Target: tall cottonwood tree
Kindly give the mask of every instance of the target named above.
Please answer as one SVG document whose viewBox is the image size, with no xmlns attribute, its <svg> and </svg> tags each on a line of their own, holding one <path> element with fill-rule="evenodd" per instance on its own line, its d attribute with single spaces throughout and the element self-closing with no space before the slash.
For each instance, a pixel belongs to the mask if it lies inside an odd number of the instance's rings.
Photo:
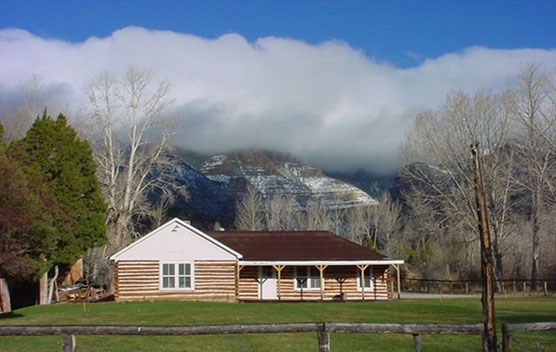
<svg viewBox="0 0 556 352">
<path fill-rule="evenodd" d="M 282 218 L 281 225 L 281 230 L 295 230 L 299 229 L 299 224 L 300 218 L 299 205 L 296 196 L 291 194 L 281 196 L 281 204 L 282 208 L 281 213 Z"/>
<path fill-rule="evenodd" d="M 90 102 L 95 131 L 91 136 L 99 169 L 98 175 L 108 206 L 106 217 L 111 252 L 121 249 L 135 234 L 134 222 L 153 211 L 152 205 L 147 199 L 147 195 L 154 190 L 167 190 L 171 185 L 158 183 L 162 178 L 148 177 L 154 168 L 165 162 L 163 150 L 167 143 L 166 124 L 167 120 L 164 112 L 171 102 L 168 98 L 171 87 L 170 81 L 156 81 L 150 71 L 131 67 L 122 77 L 116 78 L 105 72 L 100 75 L 86 90 Z M 186 193 L 181 188 L 180 193 Z"/>
<path fill-rule="evenodd" d="M 18 83 L 17 88 L 17 100 L 14 105 L 8 104 L 0 110 L 0 120 L 4 124 L 5 132 L 4 137 L 7 142 L 15 141 L 23 138 L 37 116 L 41 115 L 45 107 L 48 107 L 49 111 L 58 113 L 62 111 L 66 113 L 70 111 L 70 105 L 68 101 L 68 97 L 64 94 L 60 94 L 60 87 L 55 84 L 46 84 L 41 76 L 37 74 L 33 74 Z M 74 118 L 73 123 L 74 128 L 76 120 Z"/>
<path fill-rule="evenodd" d="M 327 230 L 332 232 L 338 235 L 342 235 L 345 231 L 346 225 L 345 225 L 347 213 L 347 209 L 342 207 L 335 206 L 331 209 L 325 210 L 329 217 L 329 224 Z"/>
<path fill-rule="evenodd" d="M 529 270 L 533 290 L 536 289 L 541 272 L 550 273 L 550 258 L 544 258 L 544 250 L 554 237 L 551 225 L 556 209 L 556 116 L 556 93 L 554 76 L 549 74 L 538 65 L 531 64 L 518 74 L 516 86 L 501 94 L 479 93 L 472 96 L 461 93 L 451 93 L 439 110 L 420 114 L 407 141 L 405 155 L 407 159 L 402 169 L 402 176 L 411 186 L 406 191 L 406 198 L 410 211 L 407 232 L 411 232 L 413 227 L 420 226 L 420 232 L 425 234 L 450 258 L 461 256 L 460 261 L 466 266 L 477 262 L 476 236 L 466 236 L 475 232 L 470 224 L 475 223 L 470 184 L 469 159 L 465 154 L 470 143 L 479 142 L 481 146 L 490 228 L 492 234 L 497 278 L 504 278 L 506 265 L 512 275 L 523 275 L 524 270 Z M 423 219 L 426 212 L 431 220 L 412 223 L 412 219 Z"/>
<path fill-rule="evenodd" d="M 265 198 L 252 184 L 248 184 L 245 193 L 236 206 L 236 213 L 235 228 L 239 230 L 265 230 L 272 231 L 309 230 L 330 231 L 338 235 L 343 236 L 359 244 L 365 244 L 369 238 L 372 225 L 372 209 L 375 205 L 354 207 L 348 209 L 342 208 L 328 209 L 322 199 L 308 201 L 303 207 L 294 195 L 275 194 Z"/>
<path fill-rule="evenodd" d="M 293 230 L 298 228 L 299 216 L 299 206 L 295 196 L 287 194 L 276 194 L 267 199 L 261 199 L 264 210 L 264 227 L 268 230 Z"/>
<path fill-rule="evenodd" d="M 264 229 L 264 218 L 262 212 L 264 209 L 263 199 L 261 194 L 257 191 L 255 187 L 250 184 L 249 183 L 243 196 L 236 206 L 235 228 L 239 230 L 246 230 L 255 231 Z"/>
<path fill-rule="evenodd" d="M 402 212 L 401 205 L 393 200 L 389 193 L 385 192 L 379 199 L 377 204 L 370 207 L 366 211 L 372 222 L 372 229 L 370 235 L 373 239 L 376 247 L 377 242 L 380 243 L 380 247 L 384 253 L 389 256 L 393 256 L 396 254 L 396 249 L 399 245 L 401 241 L 400 234 L 402 226 Z"/>
<path fill-rule="evenodd" d="M 479 92 L 471 96 L 460 92 L 456 92 L 448 95 L 439 111 L 427 111 L 420 114 L 406 140 L 404 153 L 405 163 L 401 170 L 401 176 L 411 187 L 406 191 L 405 196 L 411 206 L 410 211 L 423 213 L 427 207 L 433 220 L 428 223 L 433 227 L 427 231 L 435 236 L 430 236 L 430 240 L 439 243 L 438 247 L 446 250 L 448 246 L 455 246 L 454 253 L 465 253 L 463 259 L 468 262 L 473 259 L 478 238 L 476 230 L 476 216 L 473 192 L 473 177 L 468 149 L 471 143 L 478 142 L 486 153 L 483 164 L 485 169 L 485 174 L 490 175 L 491 182 L 501 182 L 504 188 L 510 187 L 506 179 L 497 177 L 507 170 L 508 160 L 506 150 L 510 128 L 510 115 L 503 96 L 485 92 Z M 500 224 L 494 231 L 495 238 L 502 238 L 499 230 L 505 228 L 501 222 L 509 220 L 502 212 L 507 211 L 510 199 L 503 189 L 499 192 L 490 192 L 489 205 L 491 209 L 491 215 L 499 220 L 491 223 Z M 504 207 L 492 206 L 503 203 Z"/>
<path fill-rule="evenodd" d="M 45 94 L 42 79 L 39 75 L 33 75 L 18 84 L 18 92 L 21 99 L 18 105 L 13 108 L 2 111 L 2 119 L 5 126 L 5 134 L 4 138 L 8 141 L 14 141 L 22 138 L 30 127 L 36 117 L 40 115 L 46 104 Z"/>
<path fill-rule="evenodd" d="M 318 199 L 313 201 L 307 202 L 306 206 L 301 217 L 301 225 L 303 229 L 310 230 L 321 230 L 323 231 L 331 229 L 331 218 L 330 214 L 327 210 L 325 205 L 322 199 Z"/>
<path fill-rule="evenodd" d="M 294 195 L 281 195 L 277 194 L 270 197 L 266 198 L 258 191 L 254 185 L 248 183 L 245 193 L 236 205 L 235 224 L 235 228 L 239 230 L 248 230 L 252 231 L 265 230 L 273 231 L 276 230 L 296 230 L 300 229 L 309 230 L 332 230 L 331 215 L 326 209 L 322 200 L 312 202 L 303 210 Z"/>
<path fill-rule="evenodd" d="M 269 200 L 265 202 L 264 217 L 265 222 L 267 230 L 280 230 L 282 227 L 283 215 L 285 199 L 281 194 L 277 194 L 272 196 Z"/>
<path fill-rule="evenodd" d="M 531 261 L 531 267 L 532 291 L 536 290 L 538 282 L 540 261 L 541 261 L 543 244 L 542 233 L 546 223 L 542 216 L 556 204 L 556 192 L 554 186 L 556 179 L 556 89 L 554 78 L 537 64 L 531 64 L 518 75 L 518 86 L 513 90 L 512 101 L 513 110 L 518 127 L 517 132 L 518 146 L 517 150 L 518 166 L 523 171 L 516 175 L 519 187 L 527 193 L 528 215 L 530 225 Z"/>
<path fill-rule="evenodd" d="M 347 238 L 356 243 L 361 245 L 365 245 L 367 241 L 371 240 L 376 245 L 376 237 L 373 239 L 370 238 L 370 233 L 372 225 L 370 215 L 370 211 L 369 207 L 359 206 L 361 207 L 353 207 L 346 210 L 345 219 L 347 226 L 346 232 Z"/>
</svg>

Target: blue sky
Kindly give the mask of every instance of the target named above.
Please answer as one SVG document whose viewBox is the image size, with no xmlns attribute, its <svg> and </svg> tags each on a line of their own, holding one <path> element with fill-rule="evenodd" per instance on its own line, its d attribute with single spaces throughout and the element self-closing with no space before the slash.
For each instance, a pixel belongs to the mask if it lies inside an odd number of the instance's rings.
<svg viewBox="0 0 556 352">
<path fill-rule="evenodd" d="M 39 112 L 46 106 L 54 114 L 60 111 L 71 117 L 86 118 L 90 107 L 84 89 L 103 71 L 117 77 L 133 66 L 152 71 L 154 77 L 171 81 L 173 104 L 167 112 L 183 122 L 183 136 L 173 142 L 185 148 L 209 153 L 253 147 L 289 152 L 320 167 L 340 170 L 362 168 L 378 172 L 393 172 L 398 166 L 400 146 L 417 114 L 424 110 L 438 108 L 448 93 L 458 91 L 471 94 L 483 89 L 497 93 L 514 86 L 517 74 L 532 62 L 556 73 L 556 1 L 305 1 L 142 1 L 30 1 L 0 0 L 0 120 L 4 120 L 31 96 Z M 40 94 L 30 94 L 29 87 L 38 83 Z"/>
<path fill-rule="evenodd" d="M 3 0 L 0 4 L 0 28 L 15 27 L 27 30 L 37 35 L 79 42 L 93 36 L 106 37 L 116 30 L 131 25 L 193 34 L 208 38 L 215 38 L 226 33 L 238 33 L 250 41 L 267 36 L 290 37 L 314 44 L 333 39 L 345 41 L 351 46 L 362 50 L 370 57 L 400 66 L 414 66 L 422 60 L 474 46 L 505 49 L 526 48 L 556 48 L 556 1 L 517 1 L 513 0 L 499 1 L 426 1 L 309 1 L 305 0 L 295 1 L 151 1 L 142 0 L 98 1 L 47 1 Z"/>
</svg>

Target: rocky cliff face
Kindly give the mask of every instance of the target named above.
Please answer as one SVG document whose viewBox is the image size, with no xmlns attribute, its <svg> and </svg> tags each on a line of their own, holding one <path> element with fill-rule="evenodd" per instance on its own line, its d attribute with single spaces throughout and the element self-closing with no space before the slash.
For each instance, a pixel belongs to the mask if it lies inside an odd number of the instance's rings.
<svg viewBox="0 0 556 352">
<path fill-rule="evenodd" d="M 297 197 L 301 209 L 320 202 L 328 209 L 334 209 L 377 204 L 377 201 L 358 188 L 342 181 L 327 176 L 319 169 L 306 164 L 285 153 L 251 150 L 237 152 L 204 156 L 188 152 L 178 151 L 171 154 L 172 182 L 187 185 L 190 195 L 189 200 L 181 199 L 172 210 L 171 216 L 178 216 L 191 219 L 194 224 L 206 228 L 216 221 L 228 228 L 233 222 L 235 205 L 250 184 L 267 199 L 277 195 L 285 195 Z"/>
<path fill-rule="evenodd" d="M 326 176 L 321 170 L 301 162 L 289 154 L 273 152 L 255 151 L 243 151 L 224 154 L 214 155 L 206 159 L 200 167 L 200 171 L 211 180 L 228 183 L 240 193 L 244 191 L 245 185 L 250 184 L 266 198 L 276 195 L 293 195 L 300 201 L 301 206 L 306 206 L 320 201 L 329 209 L 377 204 L 375 200 L 366 193 L 356 187 L 336 179 Z"/>
<path fill-rule="evenodd" d="M 167 215 L 169 217 L 177 217 L 189 220 L 196 226 L 202 228 L 209 229 L 217 220 L 228 227 L 234 220 L 234 212 L 236 199 L 236 195 L 233 189 L 228 184 L 211 180 L 200 172 L 188 161 L 192 158 L 192 154 L 177 150 L 171 152 L 166 156 L 170 162 L 165 164 L 164 170 L 158 170 L 152 175 L 155 177 L 164 177 L 164 182 L 171 183 L 178 187 L 186 186 L 188 195 L 187 199 L 181 196 L 177 197 L 176 202 Z"/>
</svg>

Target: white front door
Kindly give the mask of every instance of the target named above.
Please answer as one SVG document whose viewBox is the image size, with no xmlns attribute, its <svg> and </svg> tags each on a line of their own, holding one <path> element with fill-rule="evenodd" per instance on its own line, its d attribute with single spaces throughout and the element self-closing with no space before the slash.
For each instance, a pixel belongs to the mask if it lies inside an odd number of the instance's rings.
<svg viewBox="0 0 556 352">
<path fill-rule="evenodd" d="M 277 282 L 275 270 L 272 266 L 264 266 L 260 267 L 259 276 L 259 298 L 263 300 L 272 300 L 277 299 Z"/>
</svg>

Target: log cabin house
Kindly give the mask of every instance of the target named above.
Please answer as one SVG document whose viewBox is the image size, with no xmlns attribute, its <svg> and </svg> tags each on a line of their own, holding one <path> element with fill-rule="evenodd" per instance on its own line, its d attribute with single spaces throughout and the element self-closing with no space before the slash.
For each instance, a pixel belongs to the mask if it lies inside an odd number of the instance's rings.
<svg viewBox="0 0 556 352">
<path fill-rule="evenodd" d="M 399 266 L 404 261 L 388 258 L 327 231 L 294 231 L 238 232 L 214 231 L 202 232 L 181 219 L 173 219 L 112 256 L 115 266 L 115 299 L 120 301 L 161 299 L 245 301 L 267 300 L 272 301 L 329 300 L 385 300 L 392 297 L 393 290 L 392 267 L 397 275 L 399 296 Z"/>
</svg>

